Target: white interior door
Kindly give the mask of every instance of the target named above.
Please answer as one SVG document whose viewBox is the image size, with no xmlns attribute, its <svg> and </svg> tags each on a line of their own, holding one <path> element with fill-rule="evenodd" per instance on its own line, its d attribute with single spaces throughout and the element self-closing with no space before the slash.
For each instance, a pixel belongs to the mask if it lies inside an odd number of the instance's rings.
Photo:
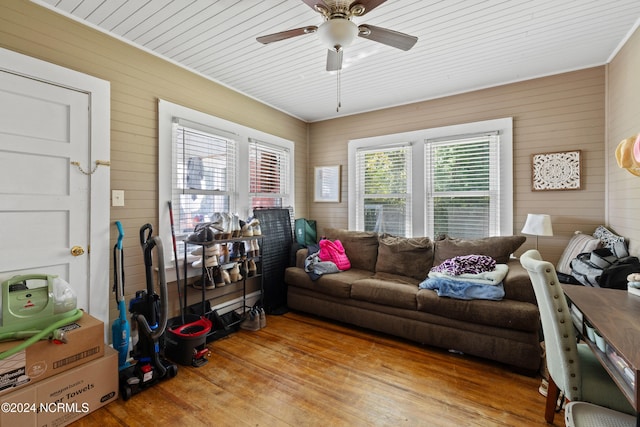
<svg viewBox="0 0 640 427">
<path fill-rule="evenodd" d="M 0 195 L 2 202 L 0 209 L 0 233 L 3 243 L 0 247 L 0 282 L 17 274 L 41 273 L 55 274 L 70 283 L 78 299 L 78 307 L 88 310 L 88 291 L 87 287 L 89 230 L 88 225 L 89 177 L 70 164 L 73 160 L 88 166 L 89 133 L 88 94 L 64 88 L 22 76 L 0 71 Z M 75 255 L 70 253 L 75 246 Z"/>
<path fill-rule="evenodd" d="M 0 282 L 18 274 L 44 273 L 57 275 L 69 283 L 77 296 L 78 306 L 107 324 L 109 304 L 108 269 L 109 258 L 108 167 L 89 175 L 96 165 L 95 155 L 102 156 L 99 163 L 108 165 L 109 152 L 108 135 L 108 83 L 73 71 L 5 50 L 0 49 L 0 248 Z M 102 97 L 102 105 L 95 102 Z"/>
</svg>

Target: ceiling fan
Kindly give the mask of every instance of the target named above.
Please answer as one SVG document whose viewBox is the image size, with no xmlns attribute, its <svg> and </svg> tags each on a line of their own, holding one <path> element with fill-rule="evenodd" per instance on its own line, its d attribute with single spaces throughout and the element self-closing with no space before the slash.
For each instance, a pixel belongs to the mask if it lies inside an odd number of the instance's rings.
<svg viewBox="0 0 640 427">
<path fill-rule="evenodd" d="M 320 40 L 328 48 L 327 63 L 327 71 L 337 71 L 342 69 L 343 48 L 351 44 L 357 36 L 371 40 L 406 51 L 412 48 L 418 40 L 416 37 L 392 30 L 367 24 L 357 25 L 351 21 L 352 16 L 361 17 L 383 3 L 387 0 L 355 0 L 351 3 L 340 0 L 301 0 L 306 4 L 324 17 L 324 22 L 318 26 L 308 26 L 257 37 L 258 42 L 266 44 L 298 36 L 317 32 Z"/>
</svg>

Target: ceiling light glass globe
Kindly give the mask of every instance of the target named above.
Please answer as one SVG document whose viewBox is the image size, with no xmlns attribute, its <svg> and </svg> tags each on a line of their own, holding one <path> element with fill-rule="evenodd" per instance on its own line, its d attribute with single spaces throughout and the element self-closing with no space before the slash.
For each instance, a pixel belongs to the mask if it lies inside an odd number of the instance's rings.
<svg viewBox="0 0 640 427">
<path fill-rule="evenodd" d="M 358 29 L 357 25 L 348 19 L 336 18 L 324 22 L 324 23 L 319 26 L 318 33 L 319 40 L 329 49 L 337 49 L 348 46 L 353 42 L 358 34 Z"/>
</svg>

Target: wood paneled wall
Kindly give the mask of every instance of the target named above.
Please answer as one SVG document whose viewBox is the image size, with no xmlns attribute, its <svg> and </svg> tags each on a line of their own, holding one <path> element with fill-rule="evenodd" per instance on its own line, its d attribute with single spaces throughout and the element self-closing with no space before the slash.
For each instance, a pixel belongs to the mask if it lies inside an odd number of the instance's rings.
<svg viewBox="0 0 640 427">
<path fill-rule="evenodd" d="M 608 66 L 607 73 L 607 141 L 606 148 L 607 170 L 607 189 L 606 193 L 607 215 L 607 222 L 614 231 L 630 239 L 630 251 L 633 255 L 640 256 L 640 224 L 638 211 L 640 207 L 640 178 L 618 167 L 615 155 L 616 148 L 620 141 L 626 138 L 640 133 L 640 28 L 632 36 L 618 53 Z"/>
<path fill-rule="evenodd" d="M 27 1 L 0 3 L 0 46 L 37 58 L 111 81 L 111 187 L 126 190 L 126 207 L 110 209 L 111 218 L 121 220 L 125 228 L 125 241 L 127 288 L 133 290 L 144 287 L 144 268 L 137 235 L 140 224 L 157 221 L 157 99 L 161 98 L 294 141 L 295 145 L 296 216 L 317 219 L 320 234 L 325 227 L 347 227 L 347 142 L 353 139 L 510 116 L 514 118 L 514 234 L 518 234 L 529 212 L 549 213 L 552 217 L 555 237 L 540 239 L 540 249 L 544 257 L 555 262 L 575 229 L 590 232 L 606 220 L 614 230 L 638 241 L 640 230 L 635 212 L 640 205 L 639 179 L 617 168 L 614 154 L 618 140 L 640 131 L 640 80 L 636 76 L 640 66 L 640 34 L 636 33 L 609 65 L 521 82 L 418 103 L 308 124 L 120 41 Z M 582 190 L 531 192 L 531 153 L 582 149 Z M 342 203 L 313 203 L 313 166 L 342 164 Z M 535 239 L 530 237 L 520 251 L 533 247 Z M 605 135 L 605 104 L 608 108 Z M 116 233 L 113 229 L 111 239 L 113 246 Z"/>
<path fill-rule="evenodd" d="M 604 208 L 605 66 L 593 68 L 481 90 L 429 101 L 310 124 L 309 169 L 311 175 L 314 166 L 342 164 L 342 203 L 315 203 L 309 199 L 310 218 L 317 220 L 320 234 L 323 227 L 348 227 L 347 163 L 347 144 L 350 139 L 397 133 L 504 117 L 514 117 L 514 234 L 519 234 L 528 213 L 549 213 L 552 218 L 555 237 L 540 237 L 539 246 L 542 256 L 555 263 L 574 231 L 579 230 L 590 233 L 604 221 Z M 582 189 L 575 191 L 552 191 L 532 192 L 531 187 L 531 154 L 577 149 L 582 150 Z M 535 246 L 535 238 L 530 237 L 518 253 Z M 312 183 L 313 176 L 309 175 L 308 182 Z M 416 81 L 417 85 L 430 83 Z"/>
<path fill-rule="evenodd" d="M 144 264 L 138 236 L 139 227 L 148 222 L 157 228 L 158 214 L 158 154 L 157 99 L 161 98 L 194 109 L 294 141 L 295 149 L 297 203 L 295 209 L 305 215 L 306 209 L 307 124 L 250 98 L 84 25 L 25 0 L 0 2 L 0 47 L 5 48 L 109 81 L 111 86 L 111 188 L 125 190 L 125 207 L 111 207 L 111 221 L 120 220 L 125 230 L 124 248 L 125 256 L 126 292 L 130 295 L 145 287 Z M 114 302 L 110 299 L 110 318 L 118 317 Z M 117 231 L 111 226 L 111 248 L 115 243 Z M 111 265 L 111 260 L 103 260 Z"/>
</svg>

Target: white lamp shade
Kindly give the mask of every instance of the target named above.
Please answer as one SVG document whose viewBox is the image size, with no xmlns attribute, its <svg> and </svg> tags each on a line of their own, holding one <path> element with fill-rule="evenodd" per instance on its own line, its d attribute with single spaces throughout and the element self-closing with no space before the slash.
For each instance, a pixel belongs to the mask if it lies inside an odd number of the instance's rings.
<svg viewBox="0 0 640 427">
<path fill-rule="evenodd" d="M 357 36 L 359 31 L 357 25 L 348 19 L 336 18 L 323 22 L 318 28 L 317 32 L 319 40 L 329 49 L 334 49 L 338 50 L 343 47 L 349 46 L 354 41 Z"/>
<path fill-rule="evenodd" d="M 553 236 L 553 231 L 550 216 L 546 214 L 528 214 L 525 224 L 522 230 L 522 234 L 526 234 L 540 236 Z"/>
</svg>

